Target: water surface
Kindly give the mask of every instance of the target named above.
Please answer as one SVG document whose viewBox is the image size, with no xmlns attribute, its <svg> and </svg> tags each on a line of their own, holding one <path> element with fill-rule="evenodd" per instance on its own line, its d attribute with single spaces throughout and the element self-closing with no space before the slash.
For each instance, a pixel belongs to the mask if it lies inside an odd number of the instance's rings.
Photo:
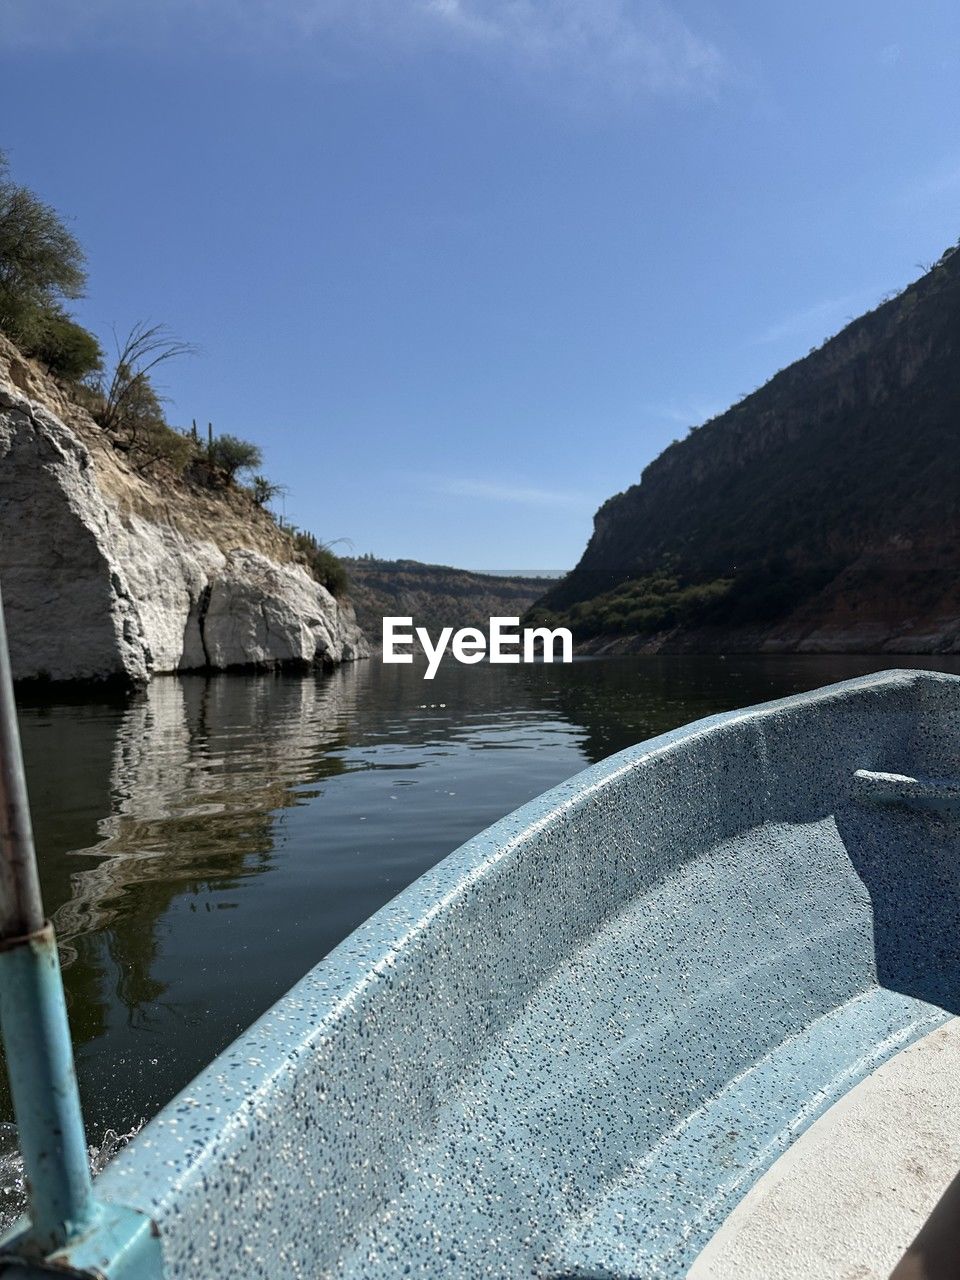
<svg viewBox="0 0 960 1280">
<path fill-rule="evenodd" d="M 98 1144 L 107 1128 L 122 1132 L 154 1112 L 357 924 L 460 843 L 518 805 L 610 753 L 693 719 L 894 665 L 918 665 L 960 672 L 960 661 L 835 657 L 634 657 L 525 667 L 444 664 L 434 682 L 424 682 L 421 668 L 359 663 L 320 677 L 237 676 L 162 678 L 133 698 L 68 698 L 53 691 L 23 701 L 20 720 L 47 908 L 57 926 L 89 1135 Z M 0 1095 L 0 1121 L 10 1118 L 7 1098 Z"/>
</svg>

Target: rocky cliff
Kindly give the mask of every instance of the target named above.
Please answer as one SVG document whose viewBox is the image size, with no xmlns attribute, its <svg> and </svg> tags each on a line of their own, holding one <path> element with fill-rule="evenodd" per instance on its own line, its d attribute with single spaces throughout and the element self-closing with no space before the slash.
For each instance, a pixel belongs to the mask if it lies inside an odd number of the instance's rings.
<svg viewBox="0 0 960 1280">
<path fill-rule="evenodd" d="M 310 576 L 282 531 L 238 492 L 214 492 L 138 475 L 110 445 L 92 419 L 33 363 L 0 337 L 0 575 L 15 678 L 74 680 L 121 678 L 141 683 L 156 673 L 205 668 L 329 665 L 363 656 L 369 651 L 349 603 L 337 600 Z"/>
<path fill-rule="evenodd" d="M 771 379 L 753 394 L 671 446 L 644 470 L 640 483 L 607 501 L 596 515 L 594 534 L 577 568 L 548 595 L 536 612 L 567 620 L 586 649 L 960 652 L 960 252 L 951 249 L 922 278 Z"/>
</svg>

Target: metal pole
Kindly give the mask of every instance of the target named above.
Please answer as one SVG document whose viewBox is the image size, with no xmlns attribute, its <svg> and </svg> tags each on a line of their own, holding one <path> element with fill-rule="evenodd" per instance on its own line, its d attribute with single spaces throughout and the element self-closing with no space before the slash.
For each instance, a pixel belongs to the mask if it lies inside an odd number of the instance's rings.
<svg viewBox="0 0 960 1280">
<path fill-rule="evenodd" d="M 26 789 L 2 602 L 0 597 L 0 1019 L 20 1148 L 29 1192 L 30 1227 L 19 1243 L 20 1256 L 41 1258 L 65 1245 L 91 1224 L 96 1215 L 58 955 L 52 926 L 44 920 Z"/>
<path fill-rule="evenodd" d="M 0 940 L 23 936 L 35 932 L 43 926 L 44 920 L 20 743 L 2 600 L 0 594 Z"/>
</svg>

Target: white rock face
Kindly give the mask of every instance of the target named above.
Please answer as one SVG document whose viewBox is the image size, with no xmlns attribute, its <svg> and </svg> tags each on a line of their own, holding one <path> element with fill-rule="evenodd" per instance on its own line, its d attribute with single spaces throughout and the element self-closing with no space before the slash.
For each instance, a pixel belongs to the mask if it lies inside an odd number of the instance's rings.
<svg viewBox="0 0 960 1280">
<path fill-rule="evenodd" d="M 299 565 L 279 563 L 250 548 L 222 549 L 216 542 L 187 537 L 180 529 L 126 512 L 98 485 L 94 461 L 85 443 L 55 415 L 0 378 L 0 573 L 14 678 L 93 679 L 120 677 L 142 682 L 157 673 L 211 667 L 331 664 L 366 656 L 369 651 L 349 605 L 339 603 Z"/>
</svg>

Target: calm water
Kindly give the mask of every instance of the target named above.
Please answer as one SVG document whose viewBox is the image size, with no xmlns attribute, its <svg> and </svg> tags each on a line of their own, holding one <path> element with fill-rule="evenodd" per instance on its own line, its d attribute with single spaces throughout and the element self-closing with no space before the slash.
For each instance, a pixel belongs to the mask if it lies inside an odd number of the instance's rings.
<svg viewBox="0 0 960 1280">
<path fill-rule="evenodd" d="M 123 1131 L 156 1109 L 364 918 L 465 839 L 531 797 L 613 751 L 698 717 L 894 665 L 890 660 L 840 657 L 714 658 L 635 657 L 551 667 L 444 666 L 433 683 L 422 681 L 420 669 L 365 662 L 319 678 L 225 677 L 162 678 L 132 700 L 57 700 L 24 702 L 22 731 L 47 908 L 53 914 L 64 953 L 66 986 L 90 1137 L 97 1141 L 107 1127 Z M 957 659 L 900 662 L 960 671 Z M 6 1100 L 0 1096 L 0 1121 L 10 1118 Z"/>
</svg>

